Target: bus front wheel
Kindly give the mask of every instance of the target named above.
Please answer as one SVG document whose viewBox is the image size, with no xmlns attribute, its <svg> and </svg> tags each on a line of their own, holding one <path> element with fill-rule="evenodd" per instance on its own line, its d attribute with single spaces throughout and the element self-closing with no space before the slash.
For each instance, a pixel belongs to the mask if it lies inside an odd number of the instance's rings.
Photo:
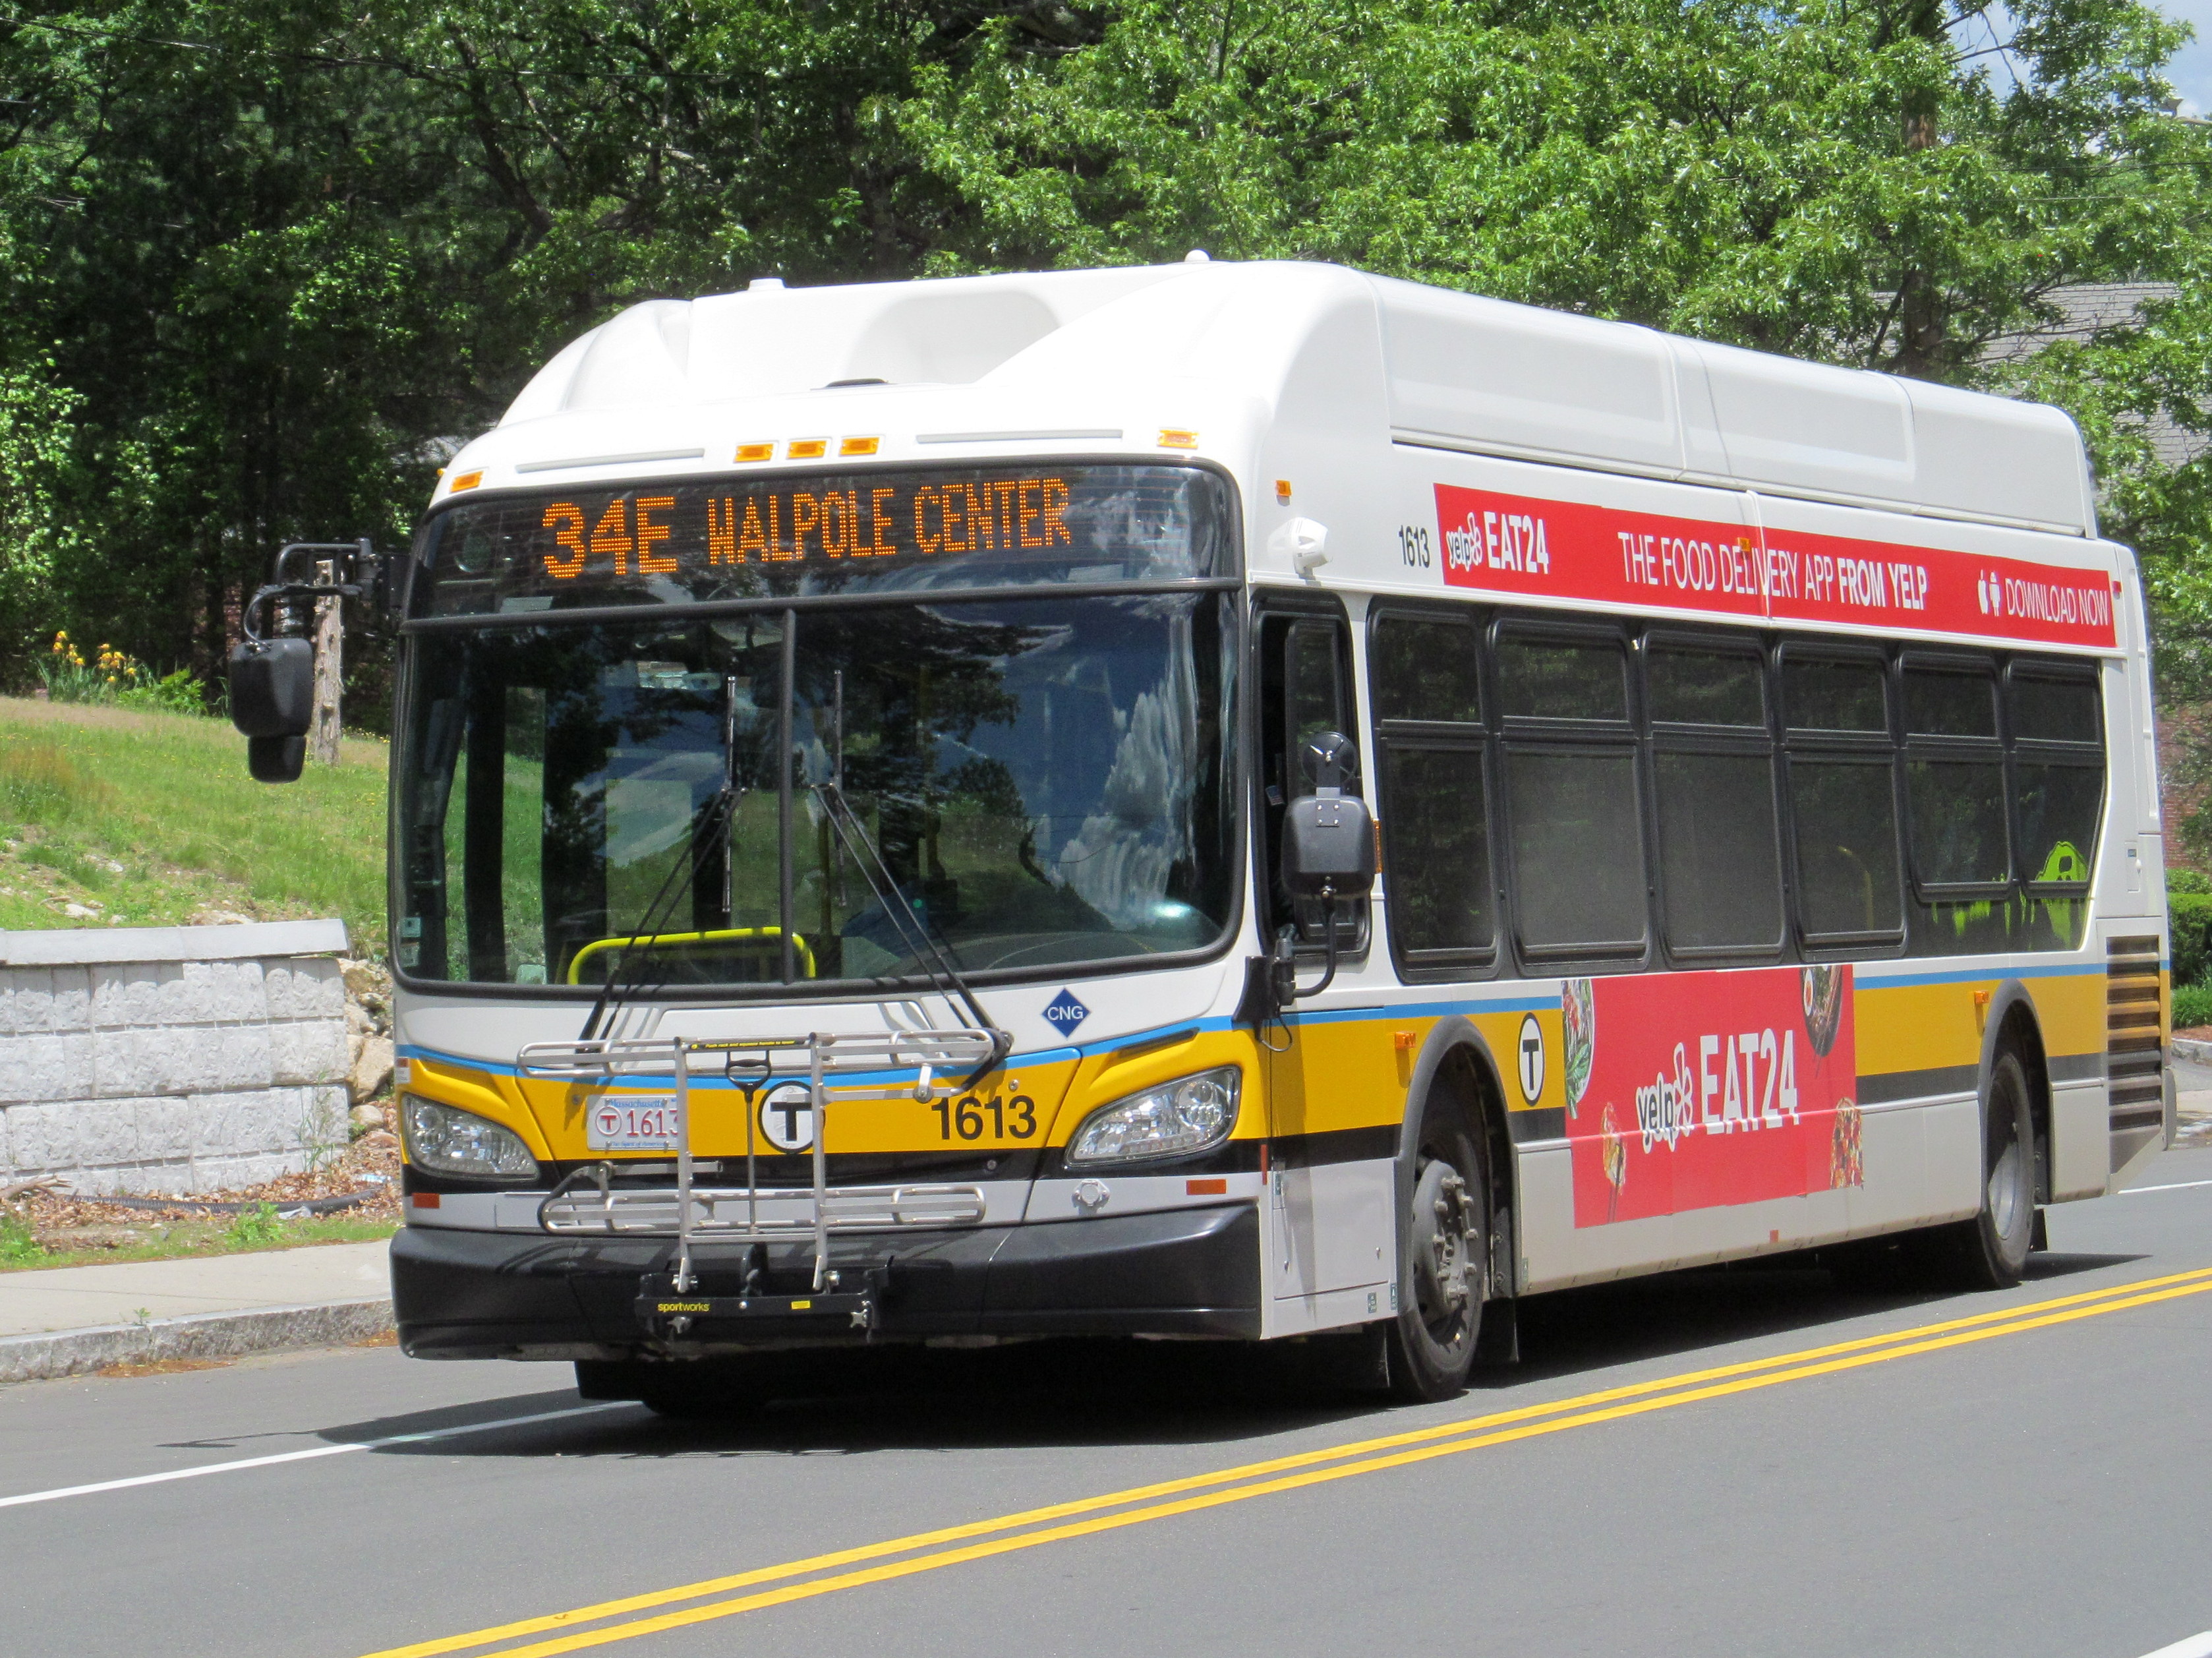
<svg viewBox="0 0 2212 1658">
<path fill-rule="evenodd" d="M 1408 1210 L 1401 1218 L 1398 1311 L 1386 1328 L 1389 1387 L 1400 1398 L 1427 1403 L 1453 1397 L 1463 1389 L 1475 1357 L 1486 1277 L 1488 1237 L 1486 1170 L 1480 1145 L 1467 1126 L 1464 1113 L 1439 1099 L 1425 1112 Z"/>
</svg>

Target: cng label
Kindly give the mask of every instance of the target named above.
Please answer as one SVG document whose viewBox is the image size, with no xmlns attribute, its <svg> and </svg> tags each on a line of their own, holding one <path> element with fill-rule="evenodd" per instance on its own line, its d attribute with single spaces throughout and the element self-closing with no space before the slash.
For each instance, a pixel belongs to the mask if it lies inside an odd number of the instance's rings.
<svg viewBox="0 0 2212 1658">
<path fill-rule="evenodd" d="M 1069 1037 L 1087 1017 L 1090 1011 L 1070 991 L 1064 988 L 1044 1010 L 1044 1018 L 1056 1028 L 1063 1038 Z"/>
</svg>

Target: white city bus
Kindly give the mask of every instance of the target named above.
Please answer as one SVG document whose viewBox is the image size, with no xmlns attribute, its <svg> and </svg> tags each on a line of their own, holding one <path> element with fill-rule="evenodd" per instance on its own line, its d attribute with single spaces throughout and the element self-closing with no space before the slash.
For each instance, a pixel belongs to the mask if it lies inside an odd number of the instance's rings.
<svg viewBox="0 0 2212 1658">
<path fill-rule="evenodd" d="M 565 349 L 443 475 L 408 570 L 391 836 L 407 1219 L 392 1255 L 402 1344 L 416 1356 L 574 1360 L 586 1393 L 697 1409 L 780 1348 L 1065 1334 L 1266 1339 L 1340 1333 L 1403 1393 L 1437 1398 L 1512 1340 L 1517 1297 L 1621 1275 L 1888 1237 L 1970 1283 L 2016 1280 L 2050 1204 L 2109 1192 L 2167 1133 L 2163 883 L 2142 601 L 2132 556 L 2100 536 L 2079 436 L 2058 411 L 1304 264 L 1206 263 L 744 293 L 634 307 Z"/>
</svg>

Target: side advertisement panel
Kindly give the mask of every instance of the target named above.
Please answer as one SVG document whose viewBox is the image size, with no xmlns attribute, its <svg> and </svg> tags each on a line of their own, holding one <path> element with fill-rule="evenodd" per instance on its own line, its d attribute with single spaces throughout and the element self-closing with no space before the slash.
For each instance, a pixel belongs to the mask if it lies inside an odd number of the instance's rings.
<svg viewBox="0 0 2212 1658">
<path fill-rule="evenodd" d="M 1851 969 L 1847 964 L 1796 967 L 1617 976 L 1566 981 L 1562 993 L 1568 1138 L 1572 1157 L 1575 1225 L 1586 1227 L 1860 1185 L 1862 1179 Z"/>
<path fill-rule="evenodd" d="M 1508 598 L 1544 597 L 1684 609 L 1741 619 L 1836 623 L 2014 642 L 2110 649 L 2116 641 L 2112 580 L 2103 570 L 1760 527 L 1665 516 L 1631 509 L 1519 497 L 1437 484 L 1434 488 L 1445 582 Z"/>
</svg>

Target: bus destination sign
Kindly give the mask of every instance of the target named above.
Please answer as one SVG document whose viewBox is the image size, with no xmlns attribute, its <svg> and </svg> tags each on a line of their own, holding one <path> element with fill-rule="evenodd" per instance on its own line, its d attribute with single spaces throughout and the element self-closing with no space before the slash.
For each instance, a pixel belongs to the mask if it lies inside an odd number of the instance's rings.
<svg viewBox="0 0 2212 1658">
<path fill-rule="evenodd" d="M 1679 608 L 1748 619 L 1834 623 L 2109 649 L 2115 644 L 2114 583 L 2104 570 L 1760 527 L 1684 519 L 1595 505 L 1516 497 L 1437 484 L 1435 492 L 1446 583 L 1517 596 L 1553 596 L 1597 604 Z"/>
<path fill-rule="evenodd" d="M 1171 580 L 1233 569 L 1224 491 L 1212 475 L 1186 466 L 1101 465 L 1047 468 L 968 468 L 917 472 L 878 471 L 788 479 L 678 482 L 490 497 L 459 504 L 441 515 L 424 614 L 531 612 L 615 604 L 714 601 L 783 594 L 1073 580 Z"/>
</svg>

